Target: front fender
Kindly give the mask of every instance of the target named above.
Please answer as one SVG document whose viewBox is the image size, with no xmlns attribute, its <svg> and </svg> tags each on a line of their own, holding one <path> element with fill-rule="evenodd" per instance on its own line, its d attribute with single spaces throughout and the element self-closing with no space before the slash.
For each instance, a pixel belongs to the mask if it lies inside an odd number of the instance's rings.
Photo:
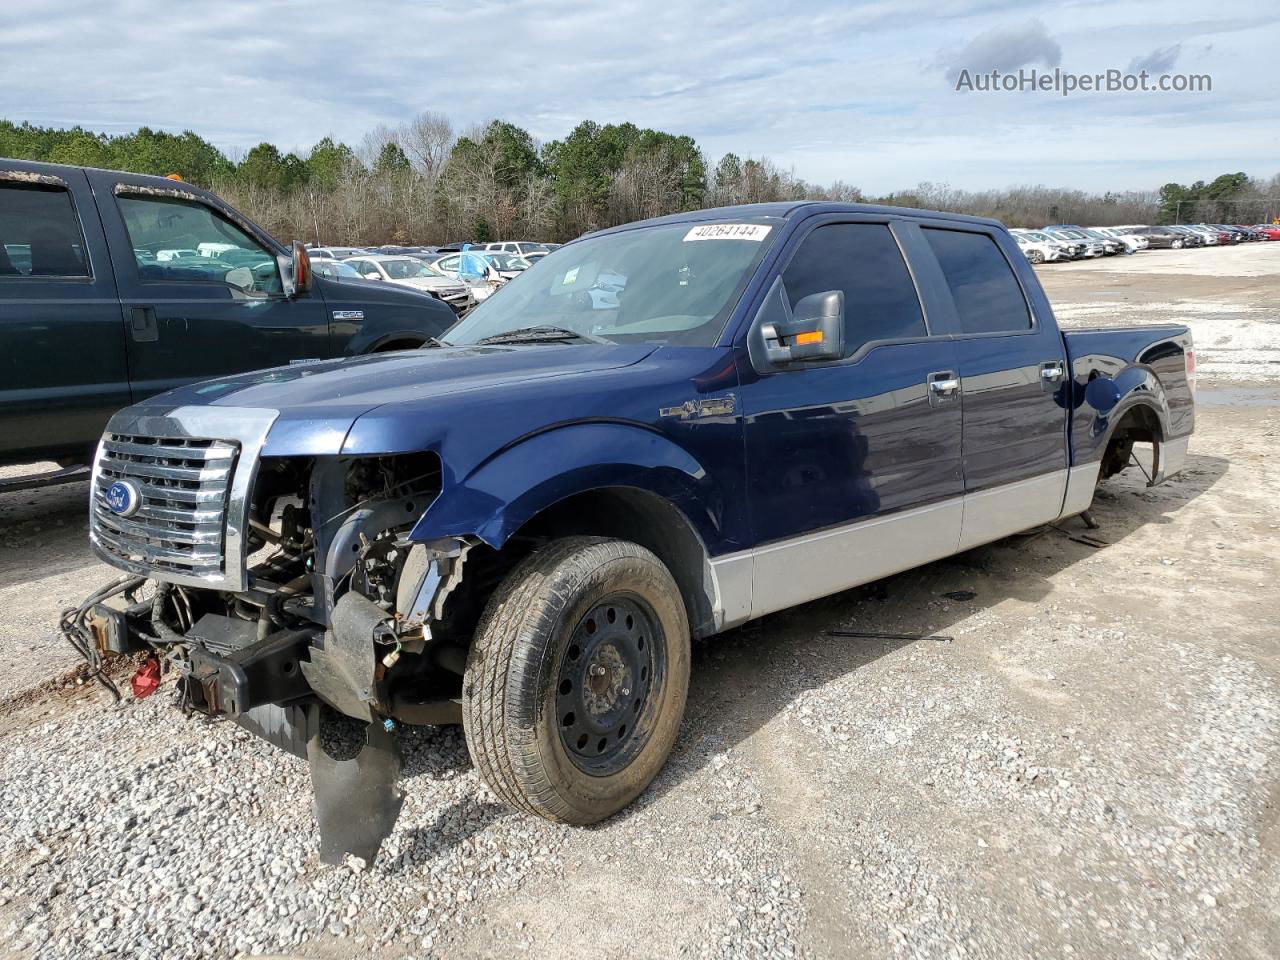
<svg viewBox="0 0 1280 960">
<path fill-rule="evenodd" d="M 628 424 L 599 422 L 554 428 L 522 440 L 491 457 L 466 476 L 447 486 L 414 527 L 410 538 L 418 540 L 474 535 L 498 550 L 517 529 L 542 510 L 574 494 L 610 487 L 632 487 L 652 492 L 676 504 L 706 542 L 719 510 L 708 502 L 707 472 L 693 456 L 658 432 Z"/>
<path fill-rule="evenodd" d="M 456 322 L 457 318 L 452 309 L 439 300 L 434 302 L 441 310 L 434 310 L 430 304 L 424 304 L 423 308 L 413 313 L 398 310 L 396 316 L 367 318 L 365 323 L 345 344 L 343 353 L 349 357 L 377 352 L 390 344 L 409 342 L 423 343 L 442 334 Z"/>
</svg>

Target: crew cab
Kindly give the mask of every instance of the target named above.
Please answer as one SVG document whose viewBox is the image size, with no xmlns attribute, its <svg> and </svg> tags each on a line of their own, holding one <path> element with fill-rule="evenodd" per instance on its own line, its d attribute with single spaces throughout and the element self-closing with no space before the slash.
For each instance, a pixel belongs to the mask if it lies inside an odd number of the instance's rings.
<svg viewBox="0 0 1280 960">
<path fill-rule="evenodd" d="M 1181 469 L 1194 423 L 1192 337 L 1181 324 L 1061 331 L 1035 274 L 1006 229 L 994 220 L 890 207 L 799 201 L 697 211 L 596 232 L 551 253 L 453 327 L 437 347 L 228 377 L 154 398 L 113 416 L 95 459 L 90 536 L 96 555 L 127 573 L 112 589 L 126 598 L 123 610 L 96 594 L 63 625 L 95 664 L 116 652 L 151 651 L 134 687 L 154 689 L 163 662 L 187 708 L 229 718 L 310 761 L 324 860 L 374 855 L 400 810 L 398 724 L 461 723 L 476 768 L 510 806 L 556 821 L 591 824 L 630 804 L 662 767 L 680 726 L 690 674 L 690 640 L 1087 510 L 1098 482 L 1128 467 L 1134 444 L 1152 444 L 1151 483 Z M 321 746 L 321 720 L 344 715 L 364 725 L 365 746 L 355 759 L 335 760 Z M 605 277 L 613 296 L 592 296 Z"/>
<path fill-rule="evenodd" d="M 0 465 L 50 460 L 88 464 L 106 421 L 118 409 L 174 387 L 226 374 L 296 362 L 422 345 L 457 320 L 452 310 L 426 294 L 368 284 L 337 283 L 326 277 L 311 277 L 307 255 L 299 244 L 290 250 L 210 193 L 178 180 L 95 169 L 0 159 Z"/>
</svg>

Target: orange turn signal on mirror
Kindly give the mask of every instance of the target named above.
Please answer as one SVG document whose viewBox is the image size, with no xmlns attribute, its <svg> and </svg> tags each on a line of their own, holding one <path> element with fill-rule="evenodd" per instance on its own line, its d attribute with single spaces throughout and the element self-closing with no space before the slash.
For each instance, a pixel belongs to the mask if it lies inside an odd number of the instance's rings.
<svg viewBox="0 0 1280 960">
<path fill-rule="evenodd" d="M 823 339 L 823 334 L 819 331 L 813 331 L 796 335 L 793 341 L 795 345 L 804 345 L 821 343 Z"/>
</svg>

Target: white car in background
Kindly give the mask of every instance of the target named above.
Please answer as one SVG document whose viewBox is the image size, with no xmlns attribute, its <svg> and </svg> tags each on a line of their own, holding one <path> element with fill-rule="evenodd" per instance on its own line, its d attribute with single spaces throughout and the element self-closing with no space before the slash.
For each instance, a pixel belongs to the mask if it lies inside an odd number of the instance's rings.
<svg viewBox="0 0 1280 960">
<path fill-rule="evenodd" d="M 486 299 L 508 282 L 518 276 L 531 266 L 530 262 L 513 254 L 500 252 L 469 249 L 464 251 L 449 253 L 433 261 L 431 266 L 440 273 L 468 284 L 472 296 L 477 303 Z"/>
<path fill-rule="evenodd" d="M 361 277 L 368 280 L 383 281 L 416 289 L 430 294 L 452 307 L 457 313 L 461 313 L 474 304 L 469 286 L 455 278 L 444 275 L 423 260 L 407 255 L 375 256 L 352 256 L 341 262 L 357 271 Z"/>
<path fill-rule="evenodd" d="M 527 241 L 487 242 L 482 249 L 486 252 L 500 252 L 512 254 L 524 258 L 532 256 L 543 256 L 549 253 L 557 245 Z"/>
<path fill-rule="evenodd" d="M 1025 257 L 1032 263 L 1050 262 L 1071 259 L 1071 250 L 1069 246 L 1056 241 L 1042 234 L 1038 235 L 1034 232 L 1014 229 L 1009 231 Z"/>
<path fill-rule="evenodd" d="M 1090 237 L 1076 228 L 1048 227 L 1041 232 L 1055 240 L 1066 243 L 1076 243 L 1084 246 L 1083 256 L 1090 258 L 1101 257 L 1106 254 L 1106 246 L 1102 240 Z"/>
<path fill-rule="evenodd" d="M 1123 243 L 1131 253 L 1149 249 L 1149 240 L 1145 237 L 1126 232 L 1124 228 L 1112 227 L 1091 227 L 1090 231 L 1118 240 Z"/>
</svg>

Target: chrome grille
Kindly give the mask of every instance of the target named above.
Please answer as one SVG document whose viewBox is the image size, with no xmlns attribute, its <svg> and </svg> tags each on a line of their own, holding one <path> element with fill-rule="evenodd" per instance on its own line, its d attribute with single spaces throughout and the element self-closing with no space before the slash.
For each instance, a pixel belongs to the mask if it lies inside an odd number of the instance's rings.
<svg viewBox="0 0 1280 960">
<path fill-rule="evenodd" d="M 100 445 L 93 489 L 93 526 L 97 544 L 109 554 L 124 562 L 144 566 L 162 577 L 166 574 L 209 580 L 222 578 L 226 561 L 226 517 L 229 492 L 240 446 L 234 441 L 185 437 L 160 437 L 108 432 Z M 139 492 L 140 505 L 136 513 L 126 518 L 113 513 L 107 505 L 106 492 L 116 481 L 129 481 Z"/>
</svg>

